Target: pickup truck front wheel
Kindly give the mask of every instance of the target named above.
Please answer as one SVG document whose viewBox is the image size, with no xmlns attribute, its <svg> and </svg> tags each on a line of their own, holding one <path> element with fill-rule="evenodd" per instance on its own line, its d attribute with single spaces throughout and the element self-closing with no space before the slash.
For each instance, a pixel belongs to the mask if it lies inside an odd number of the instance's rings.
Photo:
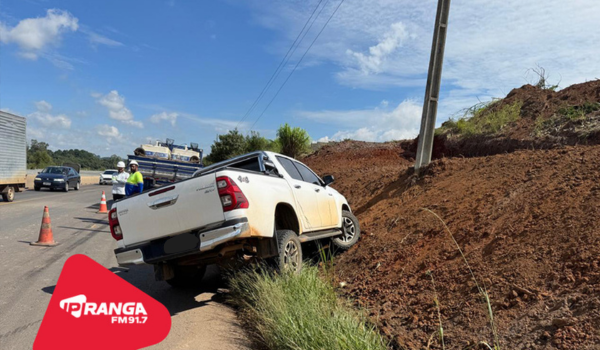
<svg viewBox="0 0 600 350">
<path fill-rule="evenodd" d="M 174 288 L 181 288 L 196 287 L 200 285 L 204 276 L 206 272 L 206 266 L 181 266 L 177 265 L 173 267 L 174 277 L 165 281 Z"/>
<path fill-rule="evenodd" d="M 342 250 L 347 250 L 351 248 L 358 240 L 360 236 L 360 229 L 359 224 L 357 219 L 351 212 L 347 211 L 342 211 L 342 235 L 336 237 L 332 239 L 333 245 L 338 248 Z"/>
<path fill-rule="evenodd" d="M 277 267 L 279 271 L 290 271 L 298 274 L 302 268 L 302 250 L 300 241 L 294 231 L 288 230 L 277 230 L 278 256 L 275 258 Z"/>
</svg>

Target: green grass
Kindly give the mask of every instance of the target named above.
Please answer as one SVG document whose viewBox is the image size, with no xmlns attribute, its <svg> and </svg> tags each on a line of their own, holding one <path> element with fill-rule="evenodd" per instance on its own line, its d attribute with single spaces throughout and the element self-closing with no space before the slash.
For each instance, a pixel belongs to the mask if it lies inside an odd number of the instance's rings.
<svg viewBox="0 0 600 350">
<path fill-rule="evenodd" d="M 240 307 L 243 316 L 261 341 L 270 349 L 316 350 L 326 349 L 353 350 L 383 350 L 387 347 L 384 339 L 368 321 L 365 315 L 339 300 L 331 283 L 323 279 L 317 266 L 305 266 L 300 274 L 276 274 L 263 267 L 256 270 L 245 270 L 234 274 L 230 280 L 233 303 Z"/>
<path fill-rule="evenodd" d="M 600 110 L 600 103 L 594 103 L 586 102 L 581 105 L 564 107 L 559 109 L 558 113 L 566 118 L 571 121 L 574 121 L 586 118 L 587 115 L 593 112 Z"/>
<path fill-rule="evenodd" d="M 549 119 L 537 118 L 535 122 L 534 133 L 538 136 L 548 129 L 559 129 L 570 123 L 576 123 L 583 122 L 589 119 L 589 115 L 594 112 L 600 111 L 600 103 L 586 102 L 580 105 L 574 105 L 562 107 Z"/>
<path fill-rule="evenodd" d="M 506 104 L 501 107 L 497 107 L 499 100 L 489 102 L 477 104 L 466 110 L 464 116 L 456 120 L 451 119 L 443 124 L 438 133 L 451 132 L 451 133 L 466 136 L 473 136 L 489 134 L 495 134 L 499 132 L 507 125 L 520 119 L 520 112 L 523 102 L 517 101 L 511 104 Z"/>
</svg>

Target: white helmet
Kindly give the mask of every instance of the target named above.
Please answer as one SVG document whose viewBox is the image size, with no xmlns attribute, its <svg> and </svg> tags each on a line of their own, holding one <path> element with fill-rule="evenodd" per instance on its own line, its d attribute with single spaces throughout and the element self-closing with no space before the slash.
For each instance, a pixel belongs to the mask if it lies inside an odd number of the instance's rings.
<svg viewBox="0 0 600 350">
<path fill-rule="evenodd" d="M 119 161 L 117 164 L 118 169 L 119 168 L 123 168 L 125 167 L 125 163 L 123 161 Z"/>
<path fill-rule="evenodd" d="M 135 160 L 131 160 L 133 161 L 130 161 L 129 165 L 131 166 L 132 165 L 138 165 L 139 166 L 138 162 Z"/>
</svg>

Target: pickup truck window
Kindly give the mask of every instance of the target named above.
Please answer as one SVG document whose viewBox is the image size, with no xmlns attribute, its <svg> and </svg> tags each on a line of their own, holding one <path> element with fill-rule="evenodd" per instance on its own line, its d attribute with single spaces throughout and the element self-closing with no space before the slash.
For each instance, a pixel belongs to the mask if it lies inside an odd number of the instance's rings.
<svg viewBox="0 0 600 350">
<path fill-rule="evenodd" d="M 294 165 L 289 159 L 281 157 L 278 156 L 277 159 L 286 171 L 293 179 L 301 181 L 304 181 L 302 177 L 297 169 Z"/>
<path fill-rule="evenodd" d="M 242 162 L 231 164 L 229 167 L 247 170 L 259 172 L 261 171 L 260 167 L 260 163 L 257 157 L 255 158 L 247 159 Z"/>
<path fill-rule="evenodd" d="M 321 183 L 319 179 L 309 168 L 302 164 L 297 162 L 294 162 L 294 164 L 300 173 L 300 174 L 305 182 L 313 183 L 313 184 L 317 185 L 321 185 Z"/>
</svg>

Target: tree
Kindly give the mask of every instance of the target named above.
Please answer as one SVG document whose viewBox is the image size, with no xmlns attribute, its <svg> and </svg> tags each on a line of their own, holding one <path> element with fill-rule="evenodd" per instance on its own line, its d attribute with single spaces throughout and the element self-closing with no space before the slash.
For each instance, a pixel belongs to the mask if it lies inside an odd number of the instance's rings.
<svg viewBox="0 0 600 350">
<path fill-rule="evenodd" d="M 245 153 L 246 149 L 246 138 L 236 129 L 230 131 L 226 134 L 218 135 L 217 138 L 211 146 L 211 153 L 206 157 L 209 163 L 214 163 L 219 162 Z"/>
<path fill-rule="evenodd" d="M 277 132 L 277 138 L 276 140 L 279 144 L 281 148 L 280 152 L 285 155 L 295 158 L 307 153 L 310 151 L 310 138 L 306 130 L 296 127 L 292 128 L 286 123 L 279 128 Z"/>
<path fill-rule="evenodd" d="M 251 131 L 250 134 L 245 137 L 245 148 L 247 153 L 250 152 L 262 150 L 266 150 L 269 146 L 270 141 L 264 137 L 260 136 L 259 132 Z"/>
<path fill-rule="evenodd" d="M 280 147 L 276 140 L 270 140 L 266 138 L 261 136 L 257 131 L 251 131 L 249 135 L 247 135 L 245 139 L 246 145 L 246 152 L 261 151 L 268 151 L 279 152 Z"/>
<path fill-rule="evenodd" d="M 39 142 L 33 138 L 30 145 L 27 149 L 27 167 L 30 169 L 37 169 L 46 167 L 52 164 L 54 162 L 48 149 L 49 145 L 44 142 Z"/>
</svg>

